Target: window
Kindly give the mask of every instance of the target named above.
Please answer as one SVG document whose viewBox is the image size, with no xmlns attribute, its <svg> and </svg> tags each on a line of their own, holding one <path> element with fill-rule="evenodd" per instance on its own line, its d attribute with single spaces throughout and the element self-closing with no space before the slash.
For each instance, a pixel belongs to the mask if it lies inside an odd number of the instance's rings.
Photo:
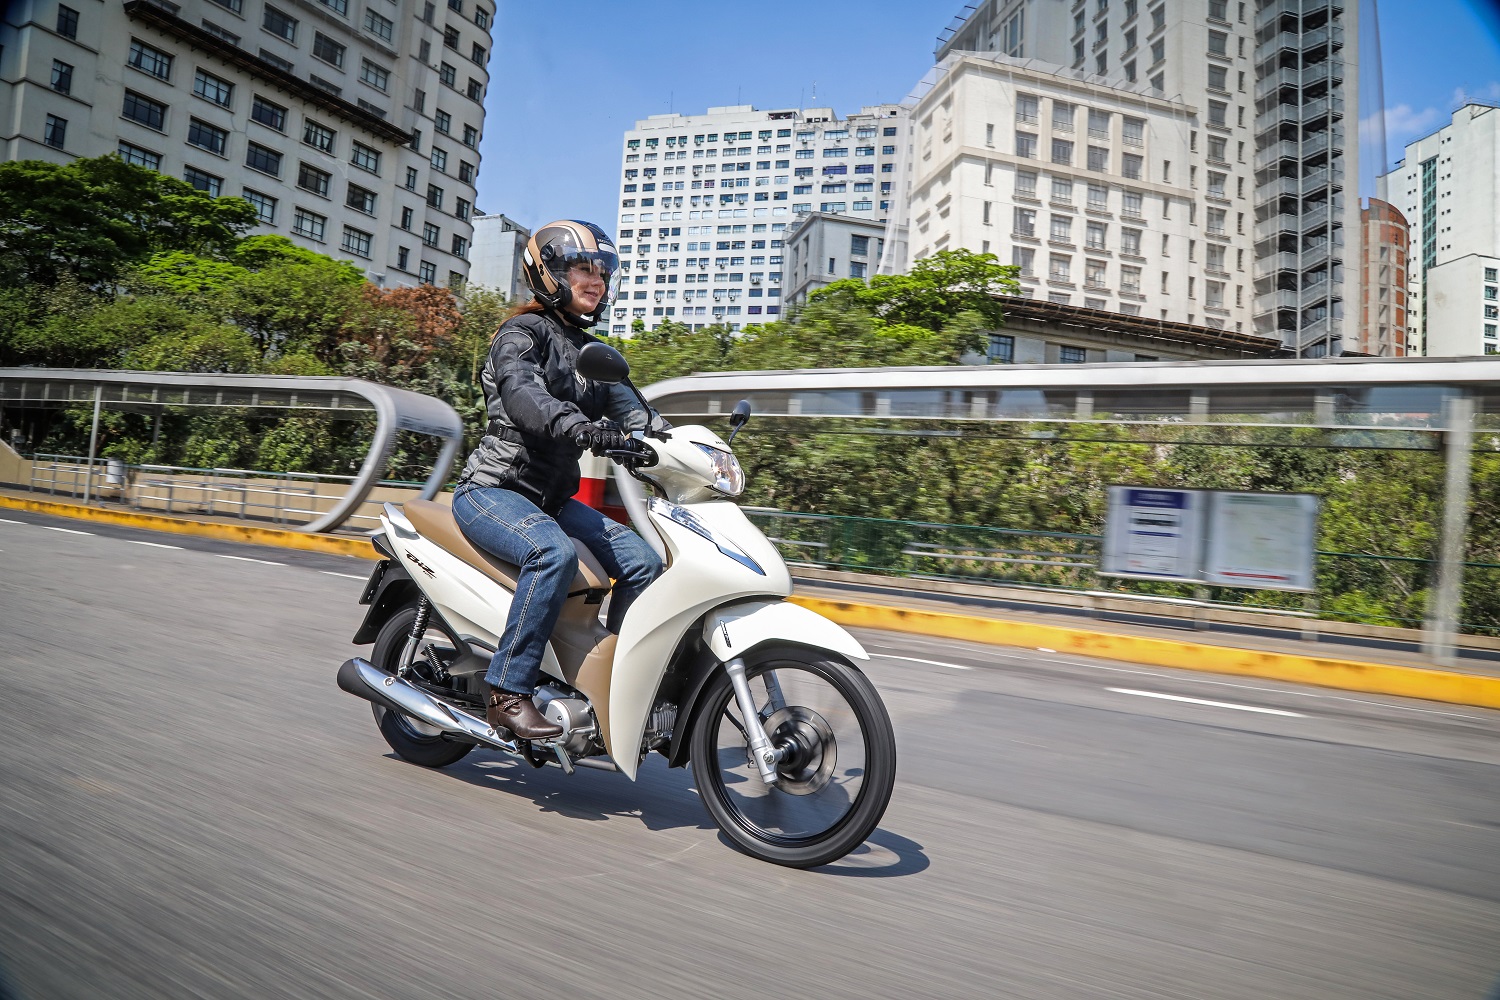
<svg viewBox="0 0 1500 1000">
<path fill-rule="evenodd" d="M 251 189 L 243 189 L 242 196 L 255 209 L 258 219 L 261 223 L 269 225 L 274 224 L 277 204 L 277 199 Z"/>
<path fill-rule="evenodd" d="M 165 120 L 166 106 L 127 89 L 125 93 L 122 116 L 145 126 L 159 131 L 163 130 Z"/>
<path fill-rule="evenodd" d="M 1014 192 L 1017 197 L 1035 199 L 1038 174 L 1028 171 L 1018 171 L 1015 176 L 1015 185 Z"/>
<path fill-rule="evenodd" d="M 1140 256 L 1141 246 L 1141 229 L 1121 229 L 1121 253 L 1130 256 Z"/>
<path fill-rule="evenodd" d="M 409 166 L 405 168 L 405 178 L 404 185 L 406 189 L 415 191 L 418 183 L 418 172 L 416 168 Z"/>
<path fill-rule="evenodd" d="M 1225 32 L 1210 30 L 1208 33 L 1208 50 L 1211 54 L 1219 56 L 1228 56 L 1228 51 L 1227 46 L 1228 36 Z"/>
<path fill-rule="evenodd" d="M 1073 131 L 1076 105 L 1070 103 L 1054 100 L 1052 111 L 1052 126 L 1055 131 L 1064 131 L 1069 132 Z"/>
<path fill-rule="evenodd" d="M 396 268 L 399 270 L 406 271 L 409 265 L 409 256 L 410 250 L 406 247 L 398 247 Z"/>
<path fill-rule="evenodd" d="M 430 247 L 437 247 L 440 239 L 441 232 L 440 227 L 430 223 L 424 223 L 422 241 L 426 245 Z"/>
<path fill-rule="evenodd" d="M 1053 138 L 1052 143 L 1052 162 L 1061 165 L 1071 165 L 1073 156 L 1073 141 Z"/>
<path fill-rule="evenodd" d="M 319 0 L 320 3 L 342 16 L 347 16 L 348 8 L 348 0 Z"/>
<path fill-rule="evenodd" d="M 1213 90 L 1220 91 L 1227 91 L 1227 76 L 1228 70 L 1225 66 L 1211 65 L 1208 68 L 1208 87 Z"/>
<path fill-rule="evenodd" d="M 1108 193 L 1109 189 L 1107 185 L 1089 183 L 1088 188 L 1088 209 L 1098 211 L 1108 211 Z"/>
<path fill-rule="evenodd" d="M 127 61 L 130 66 L 163 80 L 169 80 L 173 57 L 169 54 L 132 38 Z"/>
<path fill-rule="evenodd" d="M 79 11 L 64 5 L 59 5 L 56 24 L 56 29 L 59 34 L 70 39 L 76 39 L 79 20 Z"/>
<path fill-rule="evenodd" d="M 1034 133 L 1016 132 L 1015 156 L 1033 159 L 1037 157 L 1037 137 Z"/>
<path fill-rule="evenodd" d="M 346 54 L 346 47 L 320 32 L 316 32 L 313 47 L 313 56 L 338 68 L 343 68 Z"/>
<path fill-rule="evenodd" d="M 1070 244 L 1072 240 L 1071 234 L 1072 218 L 1054 214 L 1050 218 L 1050 241 Z"/>
<path fill-rule="evenodd" d="M 1104 261 L 1088 260 L 1086 264 L 1085 286 L 1091 288 L 1102 288 L 1107 286 L 1107 279 L 1106 274 L 1107 266 Z"/>
<path fill-rule="evenodd" d="M 1106 147 L 1089 146 L 1087 152 L 1087 167 L 1090 171 L 1103 172 L 1108 171 L 1109 151 Z"/>
<path fill-rule="evenodd" d="M 1123 176 L 1129 179 L 1141 179 L 1143 175 L 1143 157 L 1135 154 L 1122 154 L 1121 168 Z"/>
<path fill-rule="evenodd" d="M 333 130 L 309 119 L 305 121 L 304 128 L 303 142 L 325 153 L 333 154 L 334 144 L 336 134 Z"/>
<path fill-rule="evenodd" d="M 300 188 L 324 197 L 328 197 L 331 179 L 330 173 L 304 163 L 300 163 L 297 184 Z"/>
<path fill-rule="evenodd" d="M 441 210 L 444 196 L 444 190 L 440 187 L 429 183 L 427 190 L 426 202 L 430 206 Z"/>
<path fill-rule="evenodd" d="M 1484 281 L 1493 281 L 1500 280 L 1500 269 L 1488 267 L 1484 269 Z"/>
<path fill-rule="evenodd" d="M 1207 213 L 1207 232 L 1211 235 L 1227 235 L 1226 223 L 1227 217 L 1227 211 L 1223 209 L 1210 208 Z"/>
<path fill-rule="evenodd" d="M 269 101 L 259 95 L 255 95 L 252 107 L 251 117 L 254 121 L 278 131 L 285 131 L 287 109 Z"/>
<path fill-rule="evenodd" d="M 1093 250 L 1106 250 L 1107 234 L 1107 225 L 1099 222 L 1089 221 L 1087 225 L 1086 240 L 1086 248 Z"/>
<path fill-rule="evenodd" d="M 118 144 L 117 151 L 121 159 L 128 163 L 154 170 L 160 169 L 161 155 L 122 141 Z"/>
<path fill-rule="evenodd" d="M 1208 101 L 1208 123 L 1212 126 L 1227 127 L 1227 112 L 1228 106 L 1226 102 L 1214 101 Z"/>
<path fill-rule="evenodd" d="M 362 59 L 360 77 L 361 81 L 374 87 L 383 92 L 388 91 L 390 72 L 366 59 Z"/>
<path fill-rule="evenodd" d="M 275 176 L 280 176 L 281 170 L 282 154 L 259 144 L 252 142 L 247 145 L 246 165 L 251 168 Z"/>
<path fill-rule="evenodd" d="M 358 257 L 369 259 L 371 250 L 372 234 L 354 228 L 346 225 L 343 229 L 342 249 Z"/>
<path fill-rule="evenodd" d="M 1208 7 L 1208 16 L 1212 19 L 1222 21 L 1228 21 L 1227 12 L 1228 0 L 1209 0 Z"/>
<path fill-rule="evenodd" d="M 460 43 L 461 37 L 459 29 L 455 27 L 449 26 L 444 28 L 444 46 L 457 51 Z"/>
<path fill-rule="evenodd" d="M 44 145 L 58 149 L 64 148 L 68 121 L 55 115 L 47 114 L 45 120 L 43 138 Z"/>
<path fill-rule="evenodd" d="M 70 64 L 57 60 L 52 61 L 51 86 L 53 90 L 63 94 L 70 94 L 73 71 L 74 67 Z"/>
<path fill-rule="evenodd" d="M 476 6 L 474 13 L 474 21 L 477 26 L 482 29 L 487 29 L 489 22 L 489 14 L 484 10 Z"/>
<path fill-rule="evenodd" d="M 487 59 L 487 53 L 486 49 L 477 43 L 472 43 L 471 52 L 471 61 L 481 66 L 484 65 Z"/>
<path fill-rule="evenodd" d="M 352 143 L 351 164 L 359 168 L 374 174 L 379 174 L 381 152 L 356 141 Z"/>
<path fill-rule="evenodd" d="M 467 221 L 471 213 L 471 206 L 469 202 L 462 198 L 457 198 L 455 204 L 454 214 L 457 218 Z"/>
<path fill-rule="evenodd" d="M 1050 201 L 1056 203 L 1072 204 L 1073 183 L 1070 179 L 1062 177 L 1052 177 Z"/>
<path fill-rule="evenodd" d="M 451 238 L 451 251 L 453 255 L 461 258 L 466 256 L 468 248 L 468 242 L 466 238 L 455 233 Z"/>
<path fill-rule="evenodd" d="M 442 83 L 450 87 L 456 87 L 456 68 L 444 62 L 440 67 L 440 78 Z"/>
<path fill-rule="evenodd" d="M 375 192 L 350 182 L 346 196 L 346 205 L 366 214 L 372 215 L 376 214 L 377 197 Z"/>
<path fill-rule="evenodd" d="M 1124 191 L 1122 198 L 1122 207 L 1121 214 L 1127 217 L 1140 218 L 1142 214 L 1142 193 L 1134 191 Z"/>
<path fill-rule="evenodd" d="M 232 97 L 233 85 L 229 82 L 212 75 L 199 68 L 195 73 L 194 91 L 196 95 L 226 108 L 230 106 Z"/>
<path fill-rule="evenodd" d="M 1227 138 L 1210 135 L 1208 143 L 1208 158 L 1210 162 L 1227 163 Z"/>
<path fill-rule="evenodd" d="M 1035 237 L 1036 233 L 1035 228 L 1036 210 L 1018 207 L 1014 209 L 1013 231 L 1015 235 L 1026 237 Z"/>
<path fill-rule="evenodd" d="M 419 263 L 419 277 L 420 281 L 427 284 L 431 284 L 435 283 L 436 275 L 436 266 L 429 262 L 424 262 Z"/>
<path fill-rule="evenodd" d="M 394 22 L 372 10 L 367 9 L 364 24 L 365 28 L 373 35 L 388 43 L 393 41 Z"/>
<path fill-rule="evenodd" d="M 479 102 L 483 101 L 483 87 L 477 80 L 470 78 L 467 85 L 466 94 L 469 99 Z"/>
<path fill-rule="evenodd" d="M 1012 264 L 1018 268 L 1021 275 L 1028 277 L 1034 276 L 1034 266 L 1035 252 L 1033 248 L 1016 246 L 1012 248 Z"/>
<path fill-rule="evenodd" d="M 1086 349 L 1074 346 L 1062 345 L 1059 349 L 1059 362 L 1065 364 L 1081 364 L 1086 363 L 1087 359 L 1086 354 Z"/>
<path fill-rule="evenodd" d="M 450 114 L 439 109 L 435 112 L 434 121 L 434 125 L 435 131 L 444 134 L 449 134 L 452 119 Z"/>
<path fill-rule="evenodd" d="M 259 49 L 259 58 L 287 72 L 294 72 L 295 68 L 294 64 L 263 47 Z M 316 78 L 309 77 L 316 83 Z M 317 85 L 323 86 L 326 81 Z M 326 89 L 332 85 L 327 85 Z M 338 88 L 334 88 L 335 93 Z"/>
<path fill-rule="evenodd" d="M 476 149 L 479 139 L 479 135 L 478 130 L 474 127 L 466 124 L 463 128 L 463 145 Z"/>
<path fill-rule="evenodd" d="M 1141 268 L 1130 266 L 1121 266 L 1121 293 L 1140 294 L 1140 288 Z"/>
<path fill-rule="evenodd" d="M 431 154 L 430 160 L 432 167 L 440 172 L 446 173 L 447 159 L 447 153 L 441 149 L 434 148 Z"/>
<path fill-rule="evenodd" d="M 191 166 L 186 166 L 184 170 L 184 180 L 196 189 L 203 191 L 214 197 L 219 197 L 222 189 L 222 178 L 210 174 Z"/>
<path fill-rule="evenodd" d="M 1052 254 L 1049 260 L 1049 279 L 1055 281 L 1066 282 L 1070 281 L 1071 273 L 1071 259 L 1068 255 Z"/>
<path fill-rule="evenodd" d="M 188 134 L 188 143 L 207 150 L 217 155 L 223 156 L 226 150 L 228 131 L 195 118 L 191 118 Z"/>
<path fill-rule="evenodd" d="M 295 41 L 296 29 L 298 22 L 293 18 L 273 6 L 267 5 L 264 12 L 263 23 L 264 29 L 288 41 Z"/>
<path fill-rule="evenodd" d="M 1485 319 L 1493 319 L 1500 318 L 1500 308 L 1495 305 L 1484 305 Z"/>
<path fill-rule="evenodd" d="M 1024 94 L 1018 94 L 1016 100 L 1016 122 L 1024 124 L 1037 124 L 1039 117 L 1039 99 L 1036 95 Z"/>
<path fill-rule="evenodd" d="M 319 241 L 323 240 L 325 235 L 327 219 L 321 215 L 299 207 L 295 212 L 293 229 L 294 233 Z"/>
</svg>

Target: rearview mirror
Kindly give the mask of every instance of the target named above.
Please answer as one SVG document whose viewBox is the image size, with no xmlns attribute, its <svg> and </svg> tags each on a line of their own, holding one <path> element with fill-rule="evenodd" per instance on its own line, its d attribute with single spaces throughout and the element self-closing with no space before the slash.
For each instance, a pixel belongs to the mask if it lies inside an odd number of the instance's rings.
<svg viewBox="0 0 1500 1000">
<path fill-rule="evenodd" d="M 734 408 L 730 414 L 729 421 L 731 432 L 727 443 L 732 444 L 734 438 L 740 429 L 744 427 L 750 418 L 752 410 L 749 401 L 742 399 Z"/>
<path fill-rule="evenodd" d="M 605 344 L 596 341 L 585 345 L 580 351 L 576 365 L 578 373 L 588 380 L 613 384 L 623 382 L 628 378 L 630 366 L 620 352 Z"/>
</svg>

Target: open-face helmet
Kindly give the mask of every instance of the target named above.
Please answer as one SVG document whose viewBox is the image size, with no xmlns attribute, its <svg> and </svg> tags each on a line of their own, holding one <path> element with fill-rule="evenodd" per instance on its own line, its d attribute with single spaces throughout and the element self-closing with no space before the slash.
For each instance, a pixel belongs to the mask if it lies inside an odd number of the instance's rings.
<svg viewBox="0 0 1500 1000">
<path fill-rule="evenodd" d="M 619 276 L 619 258 L 612 240 L 602 229 L 590 223 L 576 220 L 558 220 L 538 228 L 527 243 L 522 256 L 525 279 L 534 296 L 546 307 L 560 311 L 566 308 L 573 298 L 567 274 L 572 267 L 588 267 L 600 276 L 605 284 L 605 292 L 598 305 L 592 312 L 576 319 L 581 326 L 592 326 L 603 317 L 618 288 Z"/>
</svg>

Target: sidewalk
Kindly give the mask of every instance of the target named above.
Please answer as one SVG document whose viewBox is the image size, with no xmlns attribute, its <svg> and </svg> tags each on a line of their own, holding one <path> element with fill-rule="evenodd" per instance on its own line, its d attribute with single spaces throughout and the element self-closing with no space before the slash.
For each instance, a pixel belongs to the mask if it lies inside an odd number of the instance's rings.
<svg viewBox="0 0 1500 1000">
<path fill-rule="evenodd" d="M 900 587 L 893 578 L 851 577 L 835 580 L 798 577 L 793 601 L 844 625 L 905 632 L 1109 659 L 1144 665 L 1230 674 L 1355 691 L 1500 709 L 1500 648 L 1469 650 L 1457 665 L 1438 668 L 1398 636 L 1407 630 L 1372 629 L 1363 637 L 1344 625 L 1340 634 L 1322 633 L 1316 642 L 1295 636 L 1300 623 L 1283 630 L 1221 623 L 1206 630 L 1152 615 L 1108 613 L 1091 618 L 1076 608 L 1048 606 L 1037 602 L 1023 608 L 1014 600 L 982 598 L 985 588 L 963 585 L 950 594 L 934 593 L 932 581 L 921 582 L 928 592 Z M 279 547 L 378 558 L 364 531 L 315 536 L 233 517 L 171 516 L 138 512 L 117 503 L 86 507 L 74 501 L 0 486 L 0 507 L 147 529 Z"/>
</svg>

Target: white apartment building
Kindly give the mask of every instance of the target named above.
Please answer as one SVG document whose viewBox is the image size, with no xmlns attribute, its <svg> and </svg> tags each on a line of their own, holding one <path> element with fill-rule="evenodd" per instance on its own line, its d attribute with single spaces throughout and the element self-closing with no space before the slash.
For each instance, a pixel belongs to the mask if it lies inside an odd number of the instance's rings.
<svg viewBox="0 0 1500 1000">
<path fill-rule="evenodd" d="M 697 328 L 720 323 L 737 330 L 748 324 L 777 320 L 781 315 L 786 230 L 798 217 L 815 212 L 883 221 L 890 211 L 898 151 L 906 144 L 907 112 L 899 105 L 871 106 L 840 120 L 831 109 L 760 110 L 745 105 L 709 108 L 703 115 L 660 114 L 640 121 L 623 138 L 618 235 L 624 283 L 610 316 L 610 333 L 628 335 L 638 324 L 652 330 L 667 319 Z"/>
<path fill-rule="evenodd" d="M 1343 245 L 1358 246 L 1359 202 L 1344 193 L 1345 179 L 1357 179 L 1357 143 L 1347 141 L 1343 126 L 1347 95 L 1357 94 L 1357 5 L 1334 0 L 981 0 L 960 14 L 938 40 L 937 61 L 961 52 L 995 53 L 1085 75 L 1092 83 L 1133 92 L 1144 85 L 1148 94 L 1197 111 L 1186 149 L 1173 160 L 1197 200 L 1205 199 L 1210 176 L 1223 176 L 1231 219 L 1246 214 L 1255 223 L 1246 234 L 1232 234 L 1249 238 L 1254 258 L 1252 319 L 1257 332 L 1280 336 L 1296 353 L 1309 356 L 1336 354 L 1359 320 L 1357 288 L 1345 290 Z"/>
<path fill-rule="evenodd" d="M 58 162 L 109 154 L 182 179 L 211 194 L 243 196 L 257 209 L 262 232 L 279 233 L 306 247 L 360 264 L 376 284 L 461 283 L 467 276 L 495 0 L 89 0 L 18 0 L 7 5 L 0 26 L 0 152 L 7 160 L 40 159 Z"/>
<path fill-rule="evenodd" d="M 884 250 L 885 221 L 814 212 L 800 217 L 785 234 L 784 300 L 789 308 L 804 304 L 810 293 L 835 281 L 850 278 L 866 279 L 875 273 Z"/>
<path fill-rule="evenodd" d="M 499 290 L 511 301 L 532 298 L 529 288 L 525 283 L 521 265 L 521 255 L 532 234 L 530 229 L 502 214 L 489 214 L 473 216 L 474 233 L 469 284 Z"/>
<path fill-rule="evenodd" d="M 1460 356 L 1500 353 L 1500 209 L 1500 108 L 1471 102 L 1454 113 L 1448 125 L 1405 146 L 1405 155 L 1394 170 L 1377 178 L 1378 196 L 1396 207 L 1405 215 L 1412 238 L 1408 264 L 1408 340 L 1415 355 Z"/>
<path fill-rule="evenodd" d="M 988 253 L 1019 267 L 1024 296 L 1056 303 L 1240 332 L 1250 330 L 1252 222 L 1246 187 L 1227 170 L 1193 164 L 1193 144 L 1200 133 L 1198 108 L 1163 98 L 1147 86 L 1107 86 L 1088 76 L 998 54 L 951 53 L 912 112 L 913 144 L 907 236 L 912 260 L 953 248 Z"/>
</svg>

